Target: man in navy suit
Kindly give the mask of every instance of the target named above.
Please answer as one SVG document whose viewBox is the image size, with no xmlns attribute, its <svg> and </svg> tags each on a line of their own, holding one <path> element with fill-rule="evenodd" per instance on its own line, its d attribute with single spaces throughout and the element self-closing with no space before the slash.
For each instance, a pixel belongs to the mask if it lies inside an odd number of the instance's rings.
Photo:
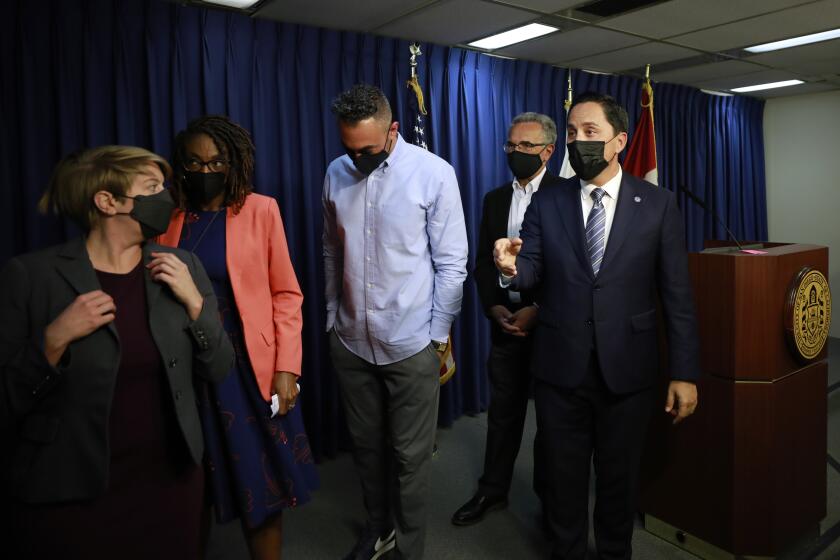
<svg viewBox="0 0 840 560">
<path fill-rule="evenodd" d="M 585 559 L 588 534 L 588 498 L 590 461 L 595 462 L 596 500 L 593 524 L 600 559 L 629 559 L 638 492 L 639 466 L 645 431 L 656 400 L 655 387 L 658 376 L 657 297 L 661 303 L 668 346 L 670 381 L 664 409 L 677 422 L 692 414 L 698 402 L 695 382 L 699 375 L 697 328 L 681 216 L 673 193 L 623 173 L 617 157 L 627 144 L 627 112 L 610 96 L 589 93 L 579 96 L 570 110 L 566 131 L 571 165 L 578 175 L 536 195 L 529 206 L 519 238 L 497 239 L 493 252 L 500 272 L 500 284 L 516 291 L 542 286 L 532 365 L 536 382 L 536 410 L 548 477 L 545 499 L 546 521 L 553 540 L 553 559 Z"/>
</svg>

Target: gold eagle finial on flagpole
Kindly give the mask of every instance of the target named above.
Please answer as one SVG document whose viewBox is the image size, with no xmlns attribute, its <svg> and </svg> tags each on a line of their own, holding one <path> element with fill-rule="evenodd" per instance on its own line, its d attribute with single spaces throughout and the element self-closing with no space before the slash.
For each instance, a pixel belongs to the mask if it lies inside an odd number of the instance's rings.
<svg viewBox="0 0 840 560">
<path fill-rule="evenodd" d="M 652 87 L 650 83 L 650 64 L 647 64 L 645 71 L 645 80 L 643 85 L 643 89 L 647 94 L 648 98 L 648 102 L 646 104 L 643 99 L 642 107 L 652 107 L 653 101 L 653 94 Z"/>
<path fill-rule="evenodd" d="M 427 115 L 428 114 L 425 106 L 423 93 L 417 75 L 417 57 L 422 55 L 422 52 L 418 43 L 413 43 L 408 47 L 411 54 L 410 59 L 410 78 L 407 82 L 407 87 L 411 88 L 417 97 L 418 107 L 419 112 L 423 115 Z"/>
</svg>

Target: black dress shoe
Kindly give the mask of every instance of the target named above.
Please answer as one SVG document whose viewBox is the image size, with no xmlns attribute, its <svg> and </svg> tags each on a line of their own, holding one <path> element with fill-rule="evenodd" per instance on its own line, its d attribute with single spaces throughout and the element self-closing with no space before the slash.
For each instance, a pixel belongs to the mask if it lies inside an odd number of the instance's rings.
<svg viewBox="0 0 840 560">
<path fill-rule="evenodd" d="M 467 526 L 481 521 L 487 512 L 507 507 L 508 503 L 507 498 L 503 496 L 497 497 L 488 496 L 481 494 L 477 494 L 453 514 L 452 523 L 458 526 Z"/>
</svg>

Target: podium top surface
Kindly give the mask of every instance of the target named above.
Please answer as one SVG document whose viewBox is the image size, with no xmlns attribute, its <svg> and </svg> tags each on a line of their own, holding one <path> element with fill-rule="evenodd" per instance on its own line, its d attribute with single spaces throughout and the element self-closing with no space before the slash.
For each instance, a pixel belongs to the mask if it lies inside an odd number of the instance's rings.
<svg viewBox="0 0 840 560">
<path fill-rule="evenodd" d="M 708 240 L 704 242 L 705 247 L 703 251 L 693 253 L 693 254 L 712 255 L 722 255 L 745 258 L 748 257 L 768 257 L 786 255 L 823 249 L 827 248 L 821 245 L 792 243 L 752 242 L 742 242 L 741 245 L 744 250 L 740 250 L 737 246 L 728 241 Z"/>
</svg>

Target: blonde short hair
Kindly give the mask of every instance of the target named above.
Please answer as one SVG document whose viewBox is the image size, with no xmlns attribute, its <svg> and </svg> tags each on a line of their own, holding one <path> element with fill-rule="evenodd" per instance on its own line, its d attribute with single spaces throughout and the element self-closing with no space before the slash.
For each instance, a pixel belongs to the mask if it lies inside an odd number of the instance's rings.
<svg viewBox="0 0 840 560">
<path fill-rule="evenodd" d="M 53 173 L 49 184 L 38 205 L 40 211 L 46 213 L 51 210 L 57 214 L 70 218 L 87 233 L 97 226 L 100 217 L 92 199 L 96 192 L 104 190 L 110 192 L 116 196 L 123 196 L 129 189 L 136 175 L 141 174 L 149 163 L 157 164 L 167 179 L 171 177 L 171 167 L 164 158 L 145 149 L 132 146 L 107 145 L 75 152 L 67 156 L 58 163 Z"/>
</svg>

